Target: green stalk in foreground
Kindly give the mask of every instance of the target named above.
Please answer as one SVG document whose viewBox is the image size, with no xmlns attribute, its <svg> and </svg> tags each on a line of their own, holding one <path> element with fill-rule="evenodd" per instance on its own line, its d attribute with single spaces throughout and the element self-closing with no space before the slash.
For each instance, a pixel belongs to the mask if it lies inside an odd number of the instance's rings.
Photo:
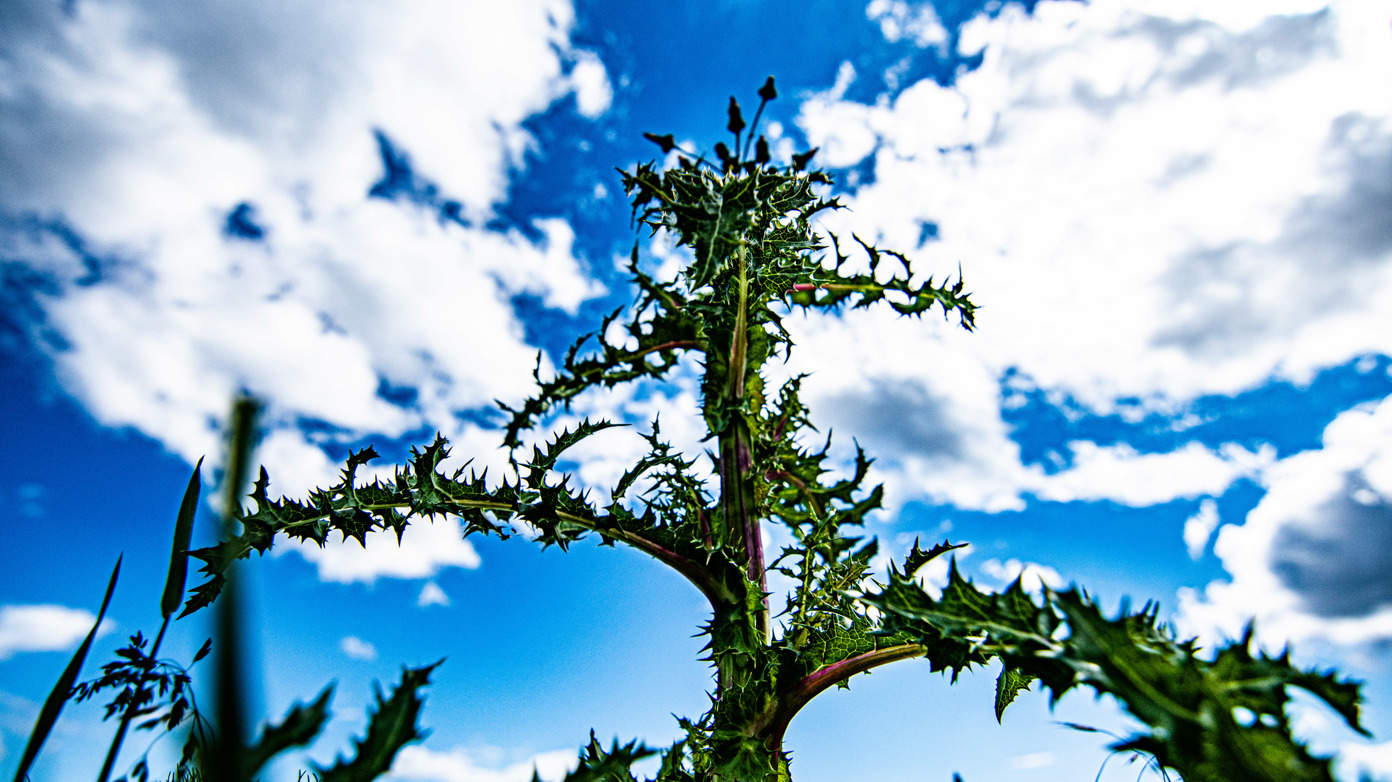
<svg viewBox="0 0 1392 782">
<path fill-rule="evenodd" d="M 191 473 L 177 516 L 169 569 L 161 602 L 162 624 L 148 656 L 153 660 L 157 658 L 171 618 L 181 605 L 186 582 L 188 550 L 201 487 L 199 476 L 203 461 L 201 457 Z M 136 697 L 123 709 L 118 727 L 98 776 L 98 782 L 107 782 L 117 759 L 131 721 L 146 703 L 149 697 L 143 677 L 138 683 Z"/>
<path fill-rule="evenodd" d="M 131 722 L 141 718 L 136 730 L 163 727 L 168 734 L 191 723 L 181 759 L 168 778 L 172 782 L 199 782 L 218 779 L 251 780 L 276 754 L 311 743 L 328 721 L 333 686 L 325 687 L 311 704 L 295 704 L 279 724 L 266 723 L 251 742 L 244 741 L 245 704 L 251 679 L 241 666 L 239 651 L 245 633 L 229 588 L 221 603 L 217 634 L 220 650 L 217 675 L 219 730 L 198 712 L 187 667 L 157 658 L 174 612 L 183 600 L 189 542 L 198 500 L 201 459 L 189 480 L 176 522 L 170 565 L 161 602 L 163 619 L 158 636 L 147 653 L 144 634 L 136 632 L 95 680 L 77 683 L 77 677 L 112 597 L 121 560 L 111 575 L 97 620 L 54 687 L 42 709 L 16 773 L 15 782 L 25 780 L 67 700 L 85 701 L 108 689 L 118 693 L 106 707 L 106 719 L 119 716 L 118 726 L 97 779 L 103 781 L 110 778 Z M 416 723 L 423 701 L 421 691 L 438 662 L 417 669 L 403 668 L 401 683 L 386 697 L 378 689 L 366 736 L 355 741 L 355 753 L 307 777 L 318 782 L 351 782 L 374 779 L 387 772 L 401 747 L 422 737 Z M 234 404 L 229 446 L 225 535 L 236 535 L 235 520 L 243 516 L 240 502 L 254 437 L 255 402 L 243 397 Z M 148 749 L 121 780 L 149 781 Z M 214 643 L 209 639 L 194 656 L 190 666 L 207 656 Z M 628 755 L 606 755 L 609 765 Z M 156 690 L 165 703 L 154 703 Z"/>
<path fill-rule="evenodd" d="M 679 721 L 685 736 L 661 753 L 660 782 L 772 782 L 791 779 L 785 729 L 807 703 L 830 688 L 882 665 L 913 659 L 952 676 L 999 661 L 995 714 L 1036 683 L 1055 699 L 1081 685 L 1115 697 L 1144 727 L 1114 747 L 1140 753 L 1191 782 L 1331 780 L 1329 765 L 1291 737 L 1285 710 L 1292 687 L 1321 698 L 1358 730 L 1358 685 L 1252 651 L 1251 637 L 1203 654 L 1165 629 L 1152 607 L 1107 619 L 1082 590 L 1028 595 L 1018 581 L 1000 594 L 981 591 L 952 569 L 947 588 L 936 598 L 914 578 L 921 567 L 956 547 L 949 543 L 911 550 L 883 577 L 870 574 L 878 543 L 860 535 L 866 516 L 880 506 L 884 488 L 866 484 L 871 459 L 858 451 L 850 477 L 834 480 L 826 446 L 817 449 L 808 410 L 799 399 L 800 378 L 769 388 L 763 369 L 795 348 L 780 319 L 790 311 L 884 306 L 914 318 L 936 307 L 970 331 L 977 311 L 960 278 L 939 283 L 917 271 L 908 257 L 860 238 L 816 234 L 814 218 L 839 204 L 818 194 L 830 178 L 808 167 L 815 149 L 776 164 L 756 118 L 777 93 L 769 78 L 752 128 L 733 97 L 727 111 L 733 147 L 720 143 L 711 161 L 676 147 L 672 136 L 649 135 L 672 165 L 642 164 L 621 173 L 639 227 L 668 232 L 691 258 L 674 280 L 657 280 L 640 271 L 637 244 L 630 270 L 637 298 L 628 312 L 616 312 L 568 351 L 554 377 L 537 377 L 538 392 L 508 413 L 504 445 L 522 449 L 523 434 L 584 392 L 635 382 L 664 382 L 687 355 L 702 368 L 702 416 L 713 450 L 710 477 L 662 440 L 654 421 L 646 453 L 619 479 L 606 503 L 594 503 L 556 467 L 565 450 L 615 424 L 587 420 L 536 445 L 517 462 L 517 476 L 491 488 L 481 476 L 440 470 L 448 449 L 443 438 L 416 449 L 390 482 L 359 482 L 355 470 L 378 455 L 370 448 L 349 455 L 340 483 L 299 500 L 271 498 L 263 469 L 239 533 L 194 554 L 208 577 L 185 603 L 185 615 L 211 603 L 225 587 L 233 562 L 271 547 L 279 534 L 324 545 L 331 532 L 363 543 L 369 533 L 399 533 L 416 519 L 444 514 L 460 517 L 468 533 L 509 537 L 512 522 L 529 523 L 541 545 L 562 547 L 587 536 L 627 544 L 667 565 L 709 599 L 706 652 L 716 674 L 709 712 Z M 651 751 L 635 744 L 604 749 L 592 738 L 570 780 L 632 780 L 628 764 Z M 763 525 L 779 525 L 793 544 L 776 553 L 763 551 Z M 766 593 L 770 570 L 797 585 L 777 604 Z M 621 345 L 605 341 L 616 322 L 628 336 Z"/>
</svg>

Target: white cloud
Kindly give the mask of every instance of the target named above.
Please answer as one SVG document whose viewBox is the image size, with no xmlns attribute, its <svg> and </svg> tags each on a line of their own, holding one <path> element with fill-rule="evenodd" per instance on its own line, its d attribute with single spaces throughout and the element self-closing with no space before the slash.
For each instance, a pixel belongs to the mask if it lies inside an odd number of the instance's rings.
<svg viewBox="0 0 1392 782">
<path fill-rule="evenodd" d="M 828 92 L 811 96 L 804 104 L 797 123 L 819 149 L 817 161 L 820 165 L 833 167 L 852 166 L 873 152 L 877 143 L 877 136 L 868 119 L 872 113 L 871 108 L 855 102 L 842 100 L 846 90 L 854 83 L 858 74 L 851 62 L 843 62 L 838 69 L 835 84 Z"/>
<path fill-rule="evenodd" d="M 1345 779 L 1384 779 L 1392 777 L 1392 742 L 1385 742 L 1376 744 L 1348 742 L 1340 745 L 1338 763 L 1339 777 Z"/>
<path fill-rule="evenodd" d="M 603 62 L 568 43 L 575 12 L 567 0 L 530 0 L 499 5 L 433 4 L 404 9 L 383 0 L 358 0 L 333 9 L 255 1 L 219 11 L 156 0 L 87 0 L 68 18 L 57 4 L 35 4 L 0 36 L 7 88 L 0 92 L 0 212 L 29 221 L 0 233 L 0 248 L 54 279 L 59 295 L 37 294 L 48 327 L 66 344 L 53 355 L 61 383 L 104 425 L 135 427 L 189 460 L 220 452 L 220 432 L 232 394 L 243 388 L 265 400 L 267 436 L 259 454 L 280 491 L 292 495 L 336 479 L 320 442 L 431 427 L 481 445 L 477 428 L 457 423 L 456 412 L 528 394 L 534 357 L 508 299 L 525 291 L 570 314 L 604 288 L 587 277 L 575 253 L 573 229 L 558 218 L 534 223 L 540 239 L 484 228 L 531 140 L 521 123 L 573 91 L 581 114 L 598 117 L 613 97 Z M 456 199 L 465 227 L 414 205 L 366 198 L 384 172 L 374 131 L 379 129 L 445 197 Z M 457 540 L 435 553 L 309 553 L 332 578 L 371 578 L 377 561 L 393 573 L 430 573 L 443 565 L 477 566 L 473 547 Z M 223 235 L 230 211 L 245 202 L 264 237 L 253 242 Z M 55 219 L 72 228 L 94 260 L 42 224 Z M 383 387 L 413 389 L 417 398 L 405 405 L 378 394 Z M 327 435 L 302 432 L 303 420 L 316 421 Z M 493 442 L 476 450 L 496 463 Z"/>
<path fill-rule="evenodd" d="M 1274 461 L 1274 450 L 1268 446 L 1254 453 L 1232 444 L 1225 445 L 1216 451 L 1192 442 L 1174 451 L 1140 454 L 1125 443 L 1106 447 L 1082 440 L 1068 444 L 1075 460 L 1071 469 L 1040 479 L 1037 493 L 1041 498 L 1055 501 L 1094 500 L 1105 499 L 1135 507 L 1144 507 L 1175 499 L 1222 494 L 1230 484 L 1239 478 L 1257 476 L 1262 468 Z"/>
<path fill-rule="evenodd" d="M 803 396 L 823 430 L 852 434 L 876 461 L 876 479 L 886 482 L 886 504 L 890 509 L 919 496 L 958 507 L 995 511 L 1023 509 L 1025 493 L 1050 501 L 1110 501 L 1137 507 L 1178 499 L 1220 495 L 1236 479 L 1255 476 L 1275 458 L 1267 446 L 1254 452 L 1230 443 L 1213 449 L 1193 441 L 1169 452 L 1141 453 L 1124 443 L 1104 446 L 1084 440 L 1068 443 L 1073 463 L 1066 469 L 1049 475 L 1040 465 L 1022 465 L 1020 449 L 1002 415 L 999 375 L 969 350 L 974 336 L 945 328 L 921 329 L 901 322 L 886 308 L 831 317 L 794 315 L 784 319 L 799 345 L 788 364 L 774 368 L 778 374 L 810 373 L 803 385 Z M 849 454 L 849 439 L 842 435 L 839 454 Z"/>
<path fill-rule="evenodd" d="M 437 605 L 446 607 L 450 605 L 450 601 L 449 597 L 439 585 L 434 581 L 428 581 L 422 588 L 417 601 L 417 606 L 424 607 Z"/>
<path fill-rule="evenodd" d="M 376 647 L 371 643 L 350 635 L 341 639 L 339 647 L 348 657 L 360 660 L 374 660 L 378 657 Z"/>
<path fill-rule="evenodd" d="M 445 752 L 435 751 L 421 745 L 409 745 L 401 750 L 394 762 L 388 779 L 401 780 L 421 780 L 431 782 L 530 782 L 534 770 L 546 782 L 562 779 L 578 762 L 575 750 L 556 750 L 540 753 L 516 762 L 502 762 L 503 753 L 494 750 L 474 751 L 458 748 Z"/>
<path fill-rule="evenodd" d="M 432 521 L 418 520 L 406 528 L 399 544 L 390 533 L 368 534 L 365 547 L 354 541 L 326 544 L 323 548 L 301 541 L 290 541 L 281 546 L 286 550 L 293 550 L 317 566 L 320 579 L 325 581 L 340 582 L 373 582 L 380 577 L 404 579 L 424 579 L 433 577 L 444 567 L 478 568 L 480 559 L 471 542 L 464 539 L 461 522 L 455 517 L 437 518 Z"/>
<path fill-rule="evenodd" d="M 88 611 L 57 605 L 40 604 L 36 605 L 0 605 L 0 660 L 8 659 L 18 652 L 65 651 L 74 649 L 91 630 L 97 616 Z M 114 629 L 115 623 L 108 618 L 103 620 L 97 635 L 103 635 Z"/>
<path fill-rule="evenodd" d="M 931 3 L 910 3 L 903 0 L 872 0 L 866 8 L 866 17 L 879 24 L 883 38 L 892 43 L 907 39 L 922 47 L 945 44 L 949 37 L 941 23 Z"/>
<path fill-rule="evenodd" d="M 1392 354 L 1392 331 L 1384 326 L 1392 300 L 1392 239 L 1382 219 L 1390 188 L 1373 174 L 1392 162 L 1392 97 L 1363 77 L 1392 67 L 1392 51 L 1380 44 L 1385 22 L 1374 3 L 1296 4 L 1233 16 L 1197 5 L 1041 3 L 1030 17 L 1011 5 L 997 19 L 979 18 L 964 28 L 964 50 L 984 48 L 984 64 L 945 89 L 929 78 L 867 106 L 843 99 L 844 85 L 804 103 L 798 123 L 833 165 L 850 165 L 873 152 L 874 181 L 846 201 L 852 210 L 827 216 L 829 227 L 912 251 L 925 221 L 938 224 L 938 239 L 912 252 L 938 280 L 962 266 L 983 307 L 976 335 L 960 335 L 930 318 L 932 337 L 887 330 L 876 316 L 845 320 L 846 344 L 877 347 L 899 359 L 899 376 L 913 379 L 934 396 L 957 403 L 974 386 L 1014 368 L 1042 388 L 1063 393 L 1100 412 L 1112 412 L 1122 399 L 1140 399 L 1143 409 L 1172 411 L 1201 394 L 1228 394 L 1259 385 L 1275 374 L 1303 381 L 1315 371 L 1370 353 Z M 799 334 L 806 349 L 820 353 L 824 343 Z"/>
<path fill-rule="evenodd" d="M 1325 430 L 1321 448 L 1292 455 L 1269 468 L 1262 477 L 1268 491 L 1242 524 L 1224 526 L 1213 548 L 1231 579 L 1209 583 L 1202 592 L 1182 591 L 1178 623 L 1186 633 L 1212 638 L 1238 636 L 1248 618 L 1256 617 L 1260 638 L 1274 645 L 1313 637 L 1345 645 L 1392 638 L 1392 590 L 1386 578 L 1392 563 L 1392 397 L 1342 413 Z"/>
<path fill-rule="evenodd" d="M 1219 518 L 1216 502 L 1210 498 L 1205 498 L 1194 515 L 1187 519 L 1183 528 L 1183 537 L 1189 557 L 1194 560 L 1201 558 L 1209 540 L 1219 523 Z"/>
<path fill-rule="evenodd" d="M 1306 207 L 1347 199 L 1360 156 L 1384 157 L 1389 98 L 1357 77 L 1379 56 L 1360 26 L 1369 8 L 1348 2 L 1312 19 L 1271 19 L 1246 33 L 1190 19 L 1151 15 L 1116 4 L 1041 3 L 1034 18 L 1007 11 L 998 19 L 978 19 L 966 29 L 970 45 L 987 47 L 985 63 L 947 89 L 926 78 L 889 102 L 861 108 L 840 100 L 811 100 L 799 118 L 814 143 L 836 143 L 871 131 L 885 140 L 876 158 L 877 183 L 860 189 L 842 221 L 902 247 L 915 245 L 920 219 L 940 224 L 941 240 L 922 249 L 927 271 L 955 271 L 959 259 L 986 309 L 970 346 L 997 367 L 1017 366 L 1047 388 L 1061 387 L 1104 409 L 1123 396 L 1187 399 L 1199 393 L 1237 391 L 1277 372 L 1303 374 L 1385 345 L 1386 328 L 1353 329 L 1346 313 L 1372 324 L 1389 283 L 1385 245 L 1365 249 L 1360 273 L 1331 261 L 1346 238 L 1321 234 L 1320 274 L 1296 245 L 1313 238 L 1281 234 Z M 1350 294 L 1336 310 L 1301 305 L 1265 309 L 1265 304 L 1316 278 Z M 1280 61 L 1263 68 L 1235 52 L 1275 45 Z M 1325 355 L 1305 355 L 1306 337 L 1334 329 Z M 1179 335 L 1187 322 L 1197 327 L 1221 315 L 1216 333 Z M 971 151 L 938 154 L 937 148 L 967 145 Z M 1232 244 L 1248 252 L 1215 256 Z M 827 118 L 828 111 L 860 111 L 855 115 Z M 1345 138 L 1353 122 L 1360 147 Z M 1207 60 L 1189 50 L 1215 51 Z"/>
<path fill-rule="evenodd" d="M 612 101 L 613 91 L 604 64 L 594 53 L 587 51 L 579 51 L 571 75 L 571 80 L 577 101 L 577 109 L 583 116 L 595 118 L 607 111 Z"/>
<path fill-rule="evenodd" d="M 993 558 L 982 562 L 978 567 L 980 571 L 988 577 L 997 581 L 1000 588 L 1006 587 L 1017 579 L 1021 579 L 1024 590 L 1033 593 L 1039 593 L 1046 587 L 1053 589 L 1062 588 L 1066 583 L 1060 574 L 1054 568 L 1030 562 L 1023 562 L 1013 558 L 1003 562 Z"/>
<path fill-rule="evenodd" d="M 34 4 L 0 39 L 7 64 L 0 122 L 0 211 L 30 221 L 0 236 L 6 254 L 54 277 L 59 295 L 38 294 L 48 326 L 67 344 L 53 355 L 62 384 L 105 425 L 136 427 L 190 460 L 219 451 L 219 432 L 231 395 L 243 387 L 267 401 L 268 447 L 262 456 L 282 490 L 300 492 L 324 469 L 315 442 L 296 425 L 308 418 L 349 439 L 371 433 L 394 435 L 422 426 L 456 432 L 455 412 L 527 394 L 534 357 L 508 299 L 525 291 L 568 313 L 604 290 L 581 269 L 571 228 L 559 219 L 535 223 L 540 239 L 484 228 L 530 140 L 521 123 L 572 91 L 582 114 L 597 117 L 612 99 L 606 70 L 596 56 L 569 45 L 574 12 L 566 0 L 536 0 L 498 5 L 435 4 L 404 9 L 380 0 L 360 0 L 329 11 L 296 4 L 257 2 L 211 12 L 161 0 L 89 0 L 67 18 L 56 4 Z M 465 225 L 441 221 L 427 209 L 365 197 L 383 169 L 373 131 L 380 130 L 445 197 L 456 199 Z M 248 202 L 263 240 L 245 241 L 223 235 L 229 213 Z M 74 229 L 90 258 L 43 225 L 55 219 Z M 415 389 L 416 402 L 402 405 L 378 394 L 382 386 Z"/>
</svg>

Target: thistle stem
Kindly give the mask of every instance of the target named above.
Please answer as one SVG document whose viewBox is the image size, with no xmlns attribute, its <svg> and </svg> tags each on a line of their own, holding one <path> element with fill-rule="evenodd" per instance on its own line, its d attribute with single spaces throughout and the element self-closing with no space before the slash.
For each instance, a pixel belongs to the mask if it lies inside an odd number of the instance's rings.
<svg viewBox="0 0 1392 782">
<path fill-rule="evenodd" d="M 746 730 L 747 735 L 763 737 L 768 748 L 780 754 L 783 737 L 792 718 L 810 701 L 830 687 L 853 676 L 890 663 L 922 656 L 927 648 L 915 642 L 878 649 L 845 659 L 806 676 L 791 689 L 776 699 Z"/>
<path fill-rule="evenodd" d="M 766 645 L 771 636 L 762 536 L 754 496 L 754 479 L 749 428 L 743 413 L 748 347 L 748 329 L 749 286 L 746 247 L 741 244 L 736 253 L 738 268 L 738 299 L 727 367 L 724 400 L 725 409 L 729 412 L 729 421 L 720 437 L 721 499 L 727 529 L 737 530 L 745 559 L 745 573 L 748 581 L 759 589 L 763 606 L 754 618 L 755 627 Z"/>
</svg>

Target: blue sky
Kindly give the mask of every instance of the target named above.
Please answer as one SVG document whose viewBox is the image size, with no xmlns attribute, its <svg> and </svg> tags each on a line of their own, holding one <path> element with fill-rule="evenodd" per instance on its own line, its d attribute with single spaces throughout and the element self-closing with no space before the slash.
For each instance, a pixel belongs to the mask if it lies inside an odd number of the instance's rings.
<svg viewBox="0 0 1392 782">
<path fill-rule="evenodd" d="M 538 349 L 546 362 L 628 296 L 620 271 L 634 240 L 615 168 L 655 157 L 644 130 L 707 147 L 720 139 L 729 95 L 748 101 L 770 73 L 782 92 L 764 116 L 777 155 L 814 145 L 848 207 L 826 225 L 904 249 L 935 275 L 963 273 L 981 308 L 974 335 L 933 319 L 897 323 L 888 310 L 787 320 L 800 347 L 782 373 L 813 372 L 804 388 L 815 419 L 848 459 L 853 437 L 874 456 L 889 508 L 870 530 L 896 555 L 919 536 L 971 542 L 958 561 L 981 584 L 1000 585 L 1026 569 L 1045 584 L 1083 583 L 1107 601 L 1156 599 L 1182 632 L 1213 642 L 1255 617 L 1261 642 L 1365 679 L 1371 742 L 1335 728 L 1329 712 L 1302 706 L 1296 725 L 1322 752 L 1339 752 L 1342 778 L 1392 778 L 1392 295 L 1392 97 L 1374 74 L 1392 73 L 1392 18 L 1376 2 L 1001 2 L 520 0 L 512 3 L 245 2 L 233 7 L 152 0 L 18 0 L 0 5 L 0 777 L 13 772 L 39 704 L 91 622 L 112 563 L 124 551 L 124 572 L 88 672 L 136 630 L 155 631 L 170 528 L 189 468 L 204 453 L 213 465 L 231 394 L 246 387 L 267 403 L 258 457 L 287 496 L 330 482 L 346 449 L 374 443 L 387 464 L 439 430 L 478 465 L 504 465 L 493 401 L 524 398 Z M 514 540 L 463 540 L 444 519 L 393 541 L 278 550 L 250 566 L 263 712 L 274 716 L 337 680 L 334 723 L 308 757 L 327 762 L 361 726 L 372 683 L 444 656 L 423 717 L 432 735 L 400 757 L 392 779 L 492 782 L 558 777 L 589 733 L 664 746 L 706 705 L 699 594 L 634 552 L 580 545 L 568 556 Z M 797 780 L 1091 780 L 1106 759 L 1107 736 L 1067 730 L 1058 720 L 1127 731 L 1114 705 L 1072 694 L 1051 715 L 1042 696 L 1024 696 L 997 727 L 991 709 L 992 671 L 947 682 L 908 662 L 879 671 L 809 706 L 788 732 Z M 582 397 L 573 413 L 645 423 L 661 411 L 664 434 L 699 454 L 694 369 L 669 386 Z M 33 779 L 90 779 L 111 732 L 88 703 L 66 710 Z M 604 486 L 640 453 L 636 435 L 613 431 L 575 455 L 582 483 Z M 207 635 L 199 619 L 175 625 L 165 650 L 186 661 Z M 681 254 L 660 239 L 642 244 L 647 269 L 672 268 Z M 1101 778 L 1137 778 L 1118 756 Z M 290 780 L 303 757 L 289 757 L 274 773 Z M 132 763 L 149 739 L 137 733 L 125 758 Z"/>
</svg>

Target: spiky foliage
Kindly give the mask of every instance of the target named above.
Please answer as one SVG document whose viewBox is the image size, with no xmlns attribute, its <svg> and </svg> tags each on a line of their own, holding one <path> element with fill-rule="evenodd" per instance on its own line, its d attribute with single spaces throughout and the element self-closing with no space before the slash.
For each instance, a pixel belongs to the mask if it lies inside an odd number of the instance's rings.
<svg viewBox="0 0 1392 782">
<path fill-rule="evenodd" d="M 1047 689 L 1053 702 L 1075 687 L 1086 686 L 1099 695 L 1112 695 L 1149 729 L 1114 744 L 1112 749 L 1145 753 L 1190 782 L 1256 782 L 1260 780 L 1333 781 L 1328 759 L 1315 758 L 1291 735 L 1286 710 L 1290 688 L 1302 689 L 1324 701 L 1359 732 L 1359 686 L 1330 673 L 1301 670 L 1292 665 L 1287 652 L 1275 658 L 1253 650 L 1251 625 L 1242 639 L 1201 657 L 1193 641 L 1181 641 L 1158 620 L 1158 607 L 1152 603 L 1133 613 L 1125 609 L 1109 620 L 1085 593 L 1077 589 L 1031 597 L 1018 579 L 1005 591 L 993 594 L 980 591 L 953 568 L 940 597 L 933 598 L 911 580 L 892 572 L 889 583 L 860 599 L 885 613 L 881 631 L 907 636 L 923 646 L 933 666 L 957 672 L 999 658 L 1004 669 L 997 687 L 997 715 L 1036 679 Z"/>
<path fill-rule="evenodd" d="M 883 488 L 867 484 L 871 459 L 858 450 L 850 477 L 834 478 L 827 444 L 814 448 L 809 412 L 799 398 L 801 377 L 769 389 L 762 368 L 795 348 L 780 318 L 791 311 L 884 305 L 917 318 L 935 305 L 970 331 L 976 308 L 960 279 L 938 283 L 916 271 L 908 256 L 861 239 L 818 235 L 814 217 L 840 204 L 818 193 L 829 177 L 808 167 L 815 149 L 777 164 L 756 128 L 765 104 L 777 95 L 770 78 L 752 124 L 732 97 L 728 110 L 733 145 L 717 144 L 713 161 L 677 148 L 672 136 L 648 135 L 668 158 L 621 172 L 638 229 L 669 234 L 693 259 L 672 281 L 660 281 L 641 272 L 636 244 L 630 269 L 637 298 L 569 348 L 553 377 L 537 376 L 538 392 L 508 412 L 503 442 L 514 451 L 516 473 L 492 484 L 482 474 L 441 468 L 449 449 L 442 438 L 415 450 L 390 481 L 359 482 L 356 471 L 378 455 L 370 448 L 350 454 L 339 482 L 302 500 L 272 498 L 264 469 L 251 494 L 256 507 L 241 514 L 241 530 L 215 546 L 194 552 L 208 578 L 186 601 L 185 615 L 215 600 L 229 566 L 252 552 L 266 552 L 279 535 L 322 544 L 333 534 L 362 543 L 368 534 L 400 534 L 414 520 L 442 515 L 461 518 L 466 533 L 508 537 L 514 523 L 527 522 L 541 545 L 564 547 L 588 535 L 642 550 L 688 579 L 711 603 L 705 651 L 716 672 L 711 709 L 697 720 L 679 719 L 686 736 L 663 753 L 658 779 L 668 782 L 743 782 L 790 779 L 783 738 L 790 720 L 818 694 L 874 667 L 915 657 L 950 675 L 1000 659 L 996 715 L 1037 680 L 1056 698 L 1080 684 L 1116 697 L 1152 730 L 1121 743 L 1194 781 L 1225 779 L 1328 779 L 1328 767 L 1291 738 L 1284 711 L 1288 686 L 1305 689 L 1328 701 L 1357 728 L 1357 686 L 1291 666 L 1289 659 L 1250 655 L 1249 640 L 1221 649 L 1210 661 L 1163 629 L 1152 607 L 1109 620 L 1081 592 L 1027 594 L 1018 582 L 1002 593 L 982 593 L 952 569 L 948 587 L 935 599 L 914 580 L 914 572 L 957 546 L 913 548 L 881 585 L 868 572 L 878 544 L 860 533 L 868 515 L 882 504 Z M 650 451 L 625 472 L 602 505 L 592 501 L 558 466 L 567 449 L 613 425 L 586 420 L 519 455 L 524 433 L 588 390 L 668 377 L 686 353 L 702 366 L 702 414 L 711 446 L 709 479 L 661 438 L 656 422 L 646 437 Z M 428 667 L 403 678 L 404 700 L 382 700 L 362 752 L 381 759 L 378 747 L 415 738 L 413 690 L 424 682 Z M 633 744 L 604 750 L 592 737 L 571 780 L 632 780 L 628 765 L 651 751 Z M 765 523 L 782 527 L 792 544 L 770 557 L 761 548 Z M 770 569 L 794 585 L 775 615 L 766 588 Z M 340 764 L 324 778 L 365 778 L 386 766 L 361 760 L 362 776 Z M 622 345 L 606 340 L 616 325 L 627 335 Z M 1256 716 L 1247 724 L 1233 716 L 1238 708 Z M 384 713 L 398 718 L 377 732 Z"/>
</svg>

